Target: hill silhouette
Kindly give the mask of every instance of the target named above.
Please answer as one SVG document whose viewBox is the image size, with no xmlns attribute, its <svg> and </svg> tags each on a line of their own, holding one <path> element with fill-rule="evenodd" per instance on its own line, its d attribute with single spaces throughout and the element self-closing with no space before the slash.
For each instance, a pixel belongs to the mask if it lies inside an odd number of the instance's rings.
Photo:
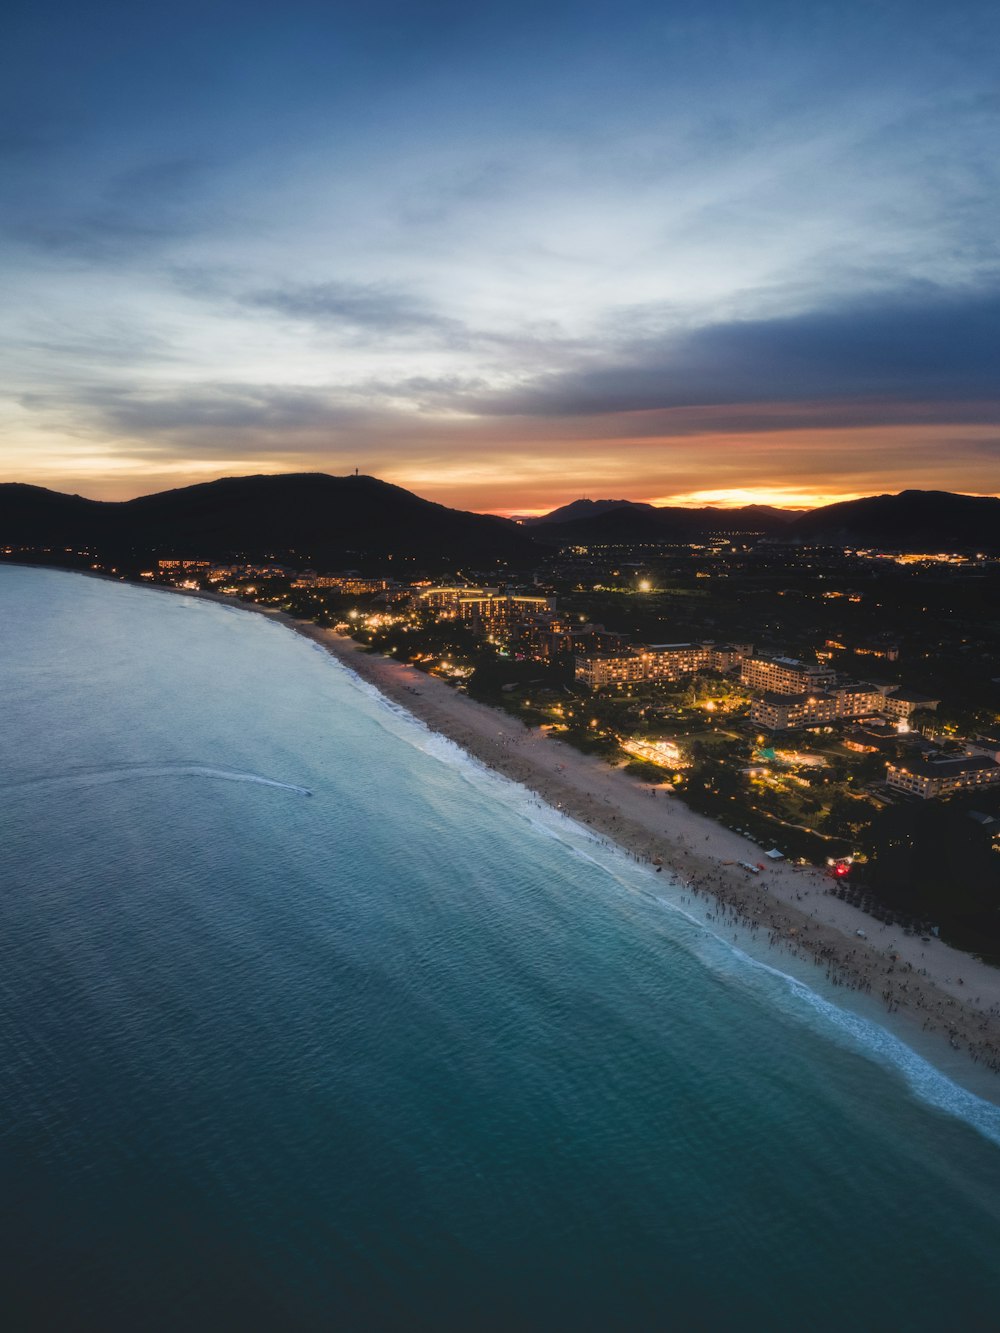
<svg viewBox="0 0 1000 1333">
<path fill-rule="evenodd" d="M 794 518 L 782 535 L 783 539 L 840 545 L 857 544 L 889 550 L 936 552 L 980 550 L 991 553 L 1000 552 L 1000 498 L 963 495 L 942 491 L 911 490 L 832 504 Z"/>
<path fill-rule="evenodd" d="M 530 562 L 534 550 L 527 532 L 509 520 L 451 509 L 423 499 L 401 488 L 368 476 L 339 477 L 320 473 L 226 478 L 117 503 L 95 501 L 16 484 L 0 485 L 0 543 L 56 547 L 85 545 L 102 556 L 119 559 L 184 557 L 222 560 L 270 558 L 296 565 L 359 566 L 392 556 L 422 566 L 450 567 L 467 563 L 485 568 L 498 562 Z"/>
<path fill-rule="evenodd" d="M 131 563 L 159 558 L 271 559 L 297 567 L 371 567 L 390 558 L 408 564 L 407 573 L 468 567 L 485 571 L 495 565 L 532 566 L 551 548 L 576 543 L 599 545 L 688 543 L 723 534 L 758 536 L 772 541 L 867 546 L 887 550 L 1000 552 L 1000 498 L 914 490 L 833 504 L 802 514 L 755 505 L 732 509 L 660 507 L 626 501 L 575 501 L 530 524 L 448 508 L 373 477 L 305 473 L 225 478 L 122 502 L 97 501 L 18 483 L 0 484 L 0 545 L 51 549 L 54 558 L 66 549 L 92 551 L 99 559 Z"/>
<path fill-rule="evenodd" d="M 755 505 L 728 509 L 710 507 L 692 508 L 677 506 L 656 507 L 625 502 L 599 502 L 577 501 L 553 513 L 560 516 L 574 510 L 570 517 L 548 515 L 534 522 L 530 531 L 538 540 L 563 543 L 578 542 L 591 544 L 684 543 L 719 533 L 776 534 L 789 523 L 791 516 L 788 512 Z M 595 510 L 584 508 L 588 505 L 603 506 Z"/>
</svg>

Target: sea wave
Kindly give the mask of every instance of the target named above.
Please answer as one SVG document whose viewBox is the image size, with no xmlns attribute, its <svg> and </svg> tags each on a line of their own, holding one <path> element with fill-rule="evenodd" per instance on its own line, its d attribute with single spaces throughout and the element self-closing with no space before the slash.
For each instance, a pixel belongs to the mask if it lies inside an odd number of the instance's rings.
<svg viewBox="0 0 1000 1333">
<path fill-rule="evenodd" d="M 312 791 L 305 787 L 285 782 L 259 774 L 195 763 L 127 763 L 113 766 L 70 769 L 56 774 L 41 775 L 13 783 L 0 784 L 0 790 L 26 790 L 34 787 L 71 786 L 96 786 L 128 781 L 170 778 L 198 778 L 255 784 L 287 791 L 302 796 L 312 796 Z"/>
<path fill-rule="evenodd" d="M 963 1122 L 1000 1147 L 1000 1107 L 963 1087 L 885 1027 L 824 997 L 819 991 L 798 978 L 751 954 L 718 932 L 706 917 L 713 904 L 706 898 L 703 915 L 668 894 L 690 891 L 680 876 L 658 874 L 650 868 L 633 862 L 626 851 L 541 799 L 533 790 L 493 769 L 446 736 L 432 730 L 424 722 L 341 662 L 354 685 L 376 705 L 384 720 L 388 714 L 399 725 L 391 728 L 419 749 L 458 769 L 469 782 L 497 797 L 539 831 L 563 843 L 573 854 L 598 868 L 629 892 L 638 892 L 696 929 L 690 938 L 678 938 L 675 943 L 696 953 L 703 965 L 718 971 L 740 970 L 745 977 L 766 975 L 780 984 L 769 987 L 769 998 L 798 1022 L 815 1025 L 829 1039 L 900 1073 L 913 1097 Z M 710 950 L 698 946 L 698 935 L 702 944 L 712 941 Z"/>
<path fill-rule="evenodd" d="M 799 979 L 716 936 L 734 958 L 747 967 L 769 975 L 780 984 L 772 996 L 784 1009 L 799 1018 L 809 1018 L 802 1012 L 803 1006 L 810 1011 L 828 1037 L 899 1072 L 912 1093 L 922 1101 L 969 1124 L 1000 1147 L 1000 1107 L 961 1086 L 927 1059 L 882 1025 L 829 1000 Z"/>
</svg>

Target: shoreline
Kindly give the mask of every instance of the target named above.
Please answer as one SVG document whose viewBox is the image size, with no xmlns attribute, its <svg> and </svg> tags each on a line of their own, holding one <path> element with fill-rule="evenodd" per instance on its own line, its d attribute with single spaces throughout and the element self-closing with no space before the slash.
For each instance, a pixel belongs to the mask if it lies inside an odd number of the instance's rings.
<svg viewBox="0 0 1000 1333">
<path fill-rule="evenodd" d="M 488 767 L 531 790 L 547 804 L 610 841 L 626 855 L 670 873 L 696 896 L 717 903 L 723 922 L 749 929 L 754 939 L 823 968 L 830 983 L 869 996 L 906 1022 L 913 1036 L 933 1033 L 992 1073 L 1000 1073 L 1000 971 L 937 940 L 904 935 L 901 927 L 888 927 L 830 893 L 822 870 L 782 862 L 754 875 L 740 867 L 741 860 L 757 865 L 763 849 L 707 816 L 695 813 L 662 787 L 657 792 L 599 758 L 582 753 L 408 665 L 369 652 L 348 637 L 273 611 L 292 629 L 322 647 L 363 680 Z"/>
<path fill-rule="evenodd" d="M 877 921 L 827 891 L 828 878 L 819 869 L 780 862 L 754 875 L 739 865 L 760 862 L 763 849 L 709 817 L 695 812 L 665 788 L 653 789 L 601 759 L 583 753 L 409 665 L 370 652 L 349 637 L 280 611 L 212 592 L 136 584 L 263 615 L 316 644 L 398 706 L 492 770 L 530 790 L 544 802 L 606 840 L 627 856 L 673 875 L 678 885 L 714 909 L 716 923 L 745 929 L 756 943 L 823 969 L 829 984 L 868 998 L 892 1016 L 895 1033 L 912 1046 L 938 1045 L 940 1064 L 953 1068 L 958 1052 L 987 1072 L 1000 1074 L 1000 970 L 933 938 L 930 943 Z M 1000 1102 L 1000 1090 L 978 1093 Z M 124 582 L 107 575 L 81 571 L 89 576 Z"/>
</svg>

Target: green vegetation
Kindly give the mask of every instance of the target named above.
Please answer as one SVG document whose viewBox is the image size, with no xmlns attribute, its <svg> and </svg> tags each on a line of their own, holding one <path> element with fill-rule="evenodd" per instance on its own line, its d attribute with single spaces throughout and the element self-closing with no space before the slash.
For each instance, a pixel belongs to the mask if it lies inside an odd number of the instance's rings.
<svg viewBox="0 0 1000 1333">
<path fill-rule="evenodd" d="M 670 779 L 671 775 L 670 770 L 647 760 L 634 758 L 624 765 L 624 771 L 642 781 L 654 784 L 659 784 Z"/>
</svg>

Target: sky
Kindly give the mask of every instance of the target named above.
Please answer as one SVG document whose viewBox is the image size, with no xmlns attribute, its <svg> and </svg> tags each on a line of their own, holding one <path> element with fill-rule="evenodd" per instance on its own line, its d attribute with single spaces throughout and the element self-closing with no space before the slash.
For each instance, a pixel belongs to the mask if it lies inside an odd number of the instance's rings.
<svg viewBox="0 0 1000 1333">
<path fill-rule="evenodd" d="M 0 50 L 0 477 L 112 500 L 232 474 L 360 469 L 457 508 L 538 513 L 583 495 L 688 504 L 763 501 L 796 507 L 910 487 L 1000 493 L 1000 6 L 881 0 L 534 1 L 307 3 L 14 0 Z"/>
</svg>

